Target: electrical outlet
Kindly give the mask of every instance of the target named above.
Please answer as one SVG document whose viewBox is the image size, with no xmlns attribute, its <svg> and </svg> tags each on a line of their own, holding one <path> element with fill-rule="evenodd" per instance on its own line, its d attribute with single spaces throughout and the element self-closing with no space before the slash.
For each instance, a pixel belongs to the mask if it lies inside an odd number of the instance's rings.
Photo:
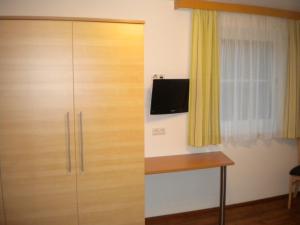
<svg viewBox="0 0 300 225">
<path fill-rule="evenodd" d="M 152 130 L 152 134 L 153 136 L 160 135 L 165 135 L 165 128 L 153 128 Z"/>
</svg>

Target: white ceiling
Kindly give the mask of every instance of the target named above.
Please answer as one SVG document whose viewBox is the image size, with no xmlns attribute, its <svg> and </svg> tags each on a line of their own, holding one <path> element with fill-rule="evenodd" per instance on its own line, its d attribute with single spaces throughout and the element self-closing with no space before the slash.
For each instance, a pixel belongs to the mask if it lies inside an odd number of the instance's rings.
<svg viewBox="0 0 300 225">
<path fill-rule="evenodd" d="M 274 8 L 285 9 L 295 11 L 300 11 L 300 0 L 206 0 L 209 1 L 221 2 L 232 3 L 245 4 L 252 5 L 256 5 L 261 6 Z"/>
</svg>

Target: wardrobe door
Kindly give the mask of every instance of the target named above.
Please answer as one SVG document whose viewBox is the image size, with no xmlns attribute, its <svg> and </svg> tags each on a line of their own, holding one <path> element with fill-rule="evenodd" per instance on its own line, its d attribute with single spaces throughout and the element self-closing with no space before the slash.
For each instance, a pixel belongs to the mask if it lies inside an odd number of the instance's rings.
<svg viewBox="0 0 300 225">
<path fill-rule="evenodd" d="M 73 225 L 77 224 L 76 199 L 76 182 L 74 139 L 74 131 L 72 53 L 72 22 L 36 21 L 2 21 L 0 23 L 0 158 L 4 204 L 7 221 L 7 225 Z"/>
<path fill-rule="evenodd" d="M 143 83 L 143 25 L 139 24 L 76 22 L 74 26 L 74 70 L 76 126 L 78 153 L 78 184 L 79 218 L 80 225 L 144 225 L 144 141 L 143 126 L 144 122 Z"/>
</svg>

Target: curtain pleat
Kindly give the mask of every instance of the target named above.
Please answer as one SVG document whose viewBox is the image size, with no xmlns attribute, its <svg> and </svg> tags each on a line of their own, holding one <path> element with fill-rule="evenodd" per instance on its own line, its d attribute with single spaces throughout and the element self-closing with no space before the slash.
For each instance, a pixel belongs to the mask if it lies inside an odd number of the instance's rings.
<svg viewBox="0 0 300 225">
<path fill-rule="evenodd" d="M 300 21 L 289 21 L 289 49 L 288 72 L 288 76 L 286 97 L 285 104 L 284 132 L 284 136 L 287 138 L 300 138 Z"/>
<path fill-rule="evenodd" d="M 219 101 L 219 88 L 220 84 L 219 71 L 219 43 L 217 23 L 217 15 L 216 11 L 194 10 L 193 13 L 192 48 L 191 64 L 190 87 L 189 110 L 189 137 L 188 141 L 191 146 L 199 147 L 214 144 L 219 144 L 221 139 L 220 136 L 220 124 Z"/>
</svg>

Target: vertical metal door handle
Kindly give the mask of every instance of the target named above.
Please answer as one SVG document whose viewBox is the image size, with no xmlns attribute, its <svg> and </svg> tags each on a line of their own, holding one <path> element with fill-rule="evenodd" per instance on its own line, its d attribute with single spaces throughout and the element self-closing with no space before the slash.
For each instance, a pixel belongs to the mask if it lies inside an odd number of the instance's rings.
<svg viewBox="0 0 300 225">
<path fill-rule="evenodd" d="M 83 114 L 84 113 L 80 112 L 79 117 L 80 133 L 80 148 L 81 164 L 81 172 L 84 172 L 84 150 L 83 135 Z"/>
<path fill-rule="evenodd" d="M 71 113 L 67 112 L 67 149 L 68 153 L 67 151 L 68 155 L 68 171 L 70 174 L 72 169 L 71 154 L 71 150 L 70 143 L 71 145 L 70 138 L 70 116 L 69 114 Z"/>
</svg>

